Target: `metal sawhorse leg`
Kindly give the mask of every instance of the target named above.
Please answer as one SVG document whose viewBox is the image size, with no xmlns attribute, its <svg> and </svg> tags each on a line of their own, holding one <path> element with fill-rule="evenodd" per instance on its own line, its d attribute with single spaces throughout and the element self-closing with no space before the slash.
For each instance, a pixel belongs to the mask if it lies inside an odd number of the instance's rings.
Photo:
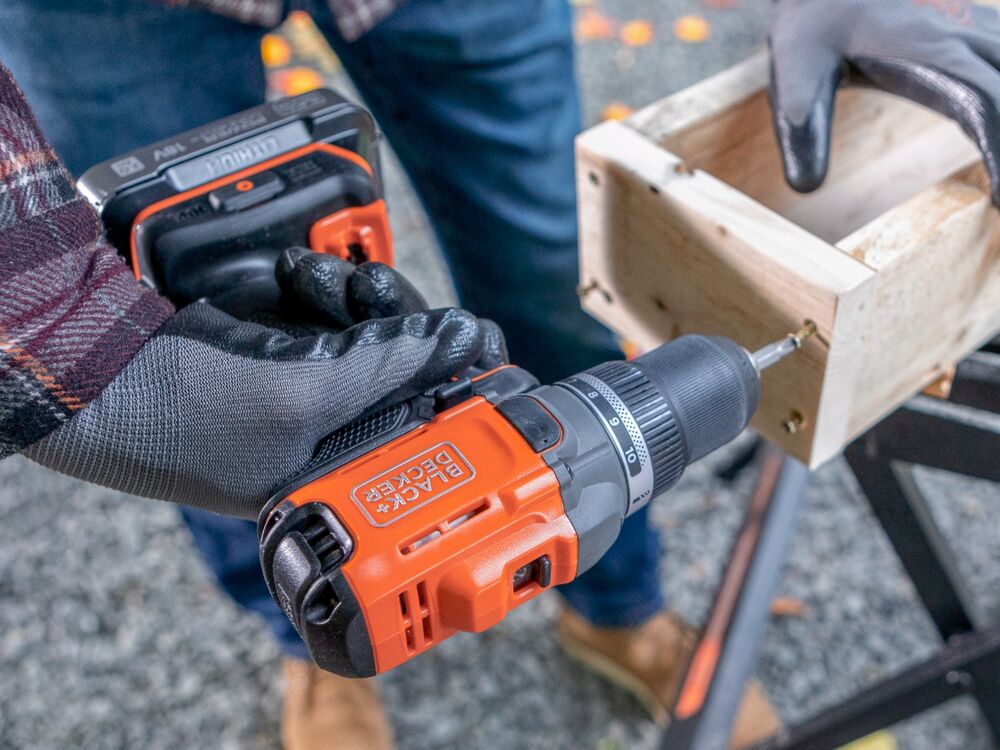
<svg viewBox="0 0 1000 750">
<path fill-rule="evenodd" d="M 970 598 L 953 558 L 912 475 L 912 465 L 928 466 L 1000 483 L 1000 347 L 992 346 L 960 363 L 949 402 L 918 396 L 849 446 L 844 455 L 944 641 L 944 647 L 930 659 L 874 686 L 767 743 L 777 750 L 832 750 L 960 695 L 974 696 L 995 738 L 1000 745 L 1000 625 L 976 628 L 969 606 Z M 675 718 L 662 737 L 663 750 L 725 750 L 731 723 L 757 659 L 758 644 L 767 621 L 771 598 L 785 561 L 808 476 L 803 466 L 770 453 L 764 459 L 761 477 L 722 584 L 674 710 Z"/>
</svg>

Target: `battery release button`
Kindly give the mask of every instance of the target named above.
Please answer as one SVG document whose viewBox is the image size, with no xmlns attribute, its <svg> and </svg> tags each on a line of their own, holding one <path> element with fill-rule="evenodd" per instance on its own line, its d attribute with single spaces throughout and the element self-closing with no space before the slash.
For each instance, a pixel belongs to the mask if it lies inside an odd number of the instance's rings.
<svg viewBox="0 0 1000 750">
<path fill-rule="evenodd" d="M 229 212 L 235 212 L 244 210 L 276 196 L 285 189 L 284 181 L 275 173 L 271 171 L 264 171 L 225 186 L 209 193 L 209 200 L 214 209 Z"/>
</svg>

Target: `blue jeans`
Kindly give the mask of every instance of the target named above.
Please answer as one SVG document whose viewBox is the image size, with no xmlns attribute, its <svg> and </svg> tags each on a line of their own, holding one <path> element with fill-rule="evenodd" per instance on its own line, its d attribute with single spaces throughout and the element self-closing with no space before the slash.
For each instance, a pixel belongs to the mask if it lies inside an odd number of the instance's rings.
<svg viewBox="0 0 1000 750">
<path fill-rule="evenodd" d="M 580 310 L 577 298 L 577 233 L 572 140 L 580 128 L 569 8 L 565 0 L 412 0 L 356 43 L 340 38 L 323 0 L 295 3 L 311 12 L 343 62 L 404 165 L 430 215 L 456 283 L 462 305 L 499 323 L 506 332 L 513 360 L 547 382 L 620 355 L 610 334 Z M 5 0 L 0 6 L 0 55 L 24 89 L 48 138 L 76 175 L 94 163 L 261 102 L 265 92 L 259 55 L 260 29 L 195 10 L 157 7 L 153 0 Z M 656 571 L 660 544 L 643 511 L 627 521 L 617 543 L 595 568 L 561 590 L 569 604 L 600 626 L 638 625 L 664 605 Z M 226 591 L 240 604 L 264 616 L 288 654 L 304 656 L 303 645 L 266 590 L 259 568 L 253 524 L 182 508 L 196 545 Z"/>
</svg>

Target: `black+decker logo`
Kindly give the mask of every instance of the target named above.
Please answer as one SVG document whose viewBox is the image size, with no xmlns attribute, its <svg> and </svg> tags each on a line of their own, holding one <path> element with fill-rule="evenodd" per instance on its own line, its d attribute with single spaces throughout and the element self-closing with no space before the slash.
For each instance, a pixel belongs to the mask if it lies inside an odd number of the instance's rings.
<svg viewBox="0 0 1000 750">
<path fill-rule="evenodd" d="M 389 524 L 471 480 L 475 475 L 475 469 L 451 442 L 444 442 L 418 453 L 405 461 L 355 486 L 351 492 L 351 497 L 373 525 L 382 527 Z"/>
</svg>

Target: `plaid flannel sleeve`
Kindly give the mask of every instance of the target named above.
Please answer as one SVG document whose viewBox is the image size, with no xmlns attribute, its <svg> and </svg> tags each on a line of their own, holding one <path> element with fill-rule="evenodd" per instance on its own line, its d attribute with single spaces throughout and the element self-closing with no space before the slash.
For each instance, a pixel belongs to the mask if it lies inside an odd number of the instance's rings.
<svg viewBox="0 0 1000 750">
<path fill-rule="evenodd" d="M 73 181 L 45 139 L 23 95 L 7 69 L 0 64 L 0 458 L 23 449 L 51 432 L 96 398 L 174 310 L 166 300 L 135 281 L 119 254 L 103 240 L 99 219 L 92 207 L 76 192 Z"/>
</svg>

